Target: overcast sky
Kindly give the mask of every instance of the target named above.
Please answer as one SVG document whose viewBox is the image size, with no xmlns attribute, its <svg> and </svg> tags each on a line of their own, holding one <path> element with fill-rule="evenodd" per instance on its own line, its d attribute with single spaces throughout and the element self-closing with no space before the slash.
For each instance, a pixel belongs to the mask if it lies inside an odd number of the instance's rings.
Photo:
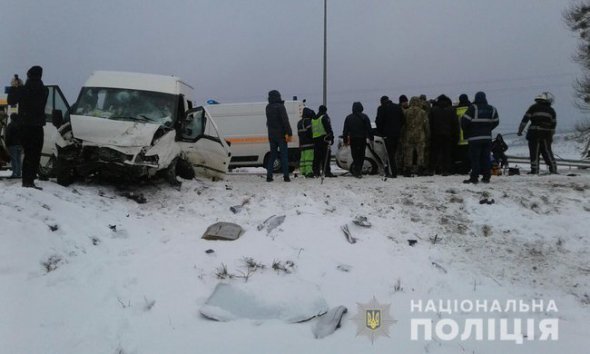
<svg viewBox="0 0 590 354">
<path fill-rule="evenodd" d="M 60 85 L 71 104 L 77 97 L 78 91 L 93 70 L 115 70 L 177 75 L 195 87 L 195 99 L 202 104 L 211 97 L 221 102 L 265 101 L 269 90 L 278 89 L 286 99 L 295 96 L 306 98 L 309 106 L 316 111 L 322 96 L 323 0 L 124 0 L 50 0 L 3 0 L 0 12 L 0 85 L 6 86 L 15 72 L 24 78 L 28 68 L 33 65 L 44 66 L 44 83 Z M 565 0 L 328 0 L 328 109 L 338 133 L 354 101 L 361 101 L 373 121 L 380 96 L 387 95 L 395 101 L 401 93 L 409 96 L 425 94 L 431 99 L 443 93 L 455 100 L 464 91 L 471 99 L 477 90 L 485 91 L 491 104 L 496 106 L 500 115 L 502 131 L 514 131 L 527 108 L 539 92 L 547 90 L 555 94 L 559 130 L 571 129 L 576 121 L 585 118 L 574 105 L 573 82 L 579 73 L 579 67 L 571 60 L 577 45 L 576 37 L 563 24 L 562 11 L 572 2 Z"/>
</svg>

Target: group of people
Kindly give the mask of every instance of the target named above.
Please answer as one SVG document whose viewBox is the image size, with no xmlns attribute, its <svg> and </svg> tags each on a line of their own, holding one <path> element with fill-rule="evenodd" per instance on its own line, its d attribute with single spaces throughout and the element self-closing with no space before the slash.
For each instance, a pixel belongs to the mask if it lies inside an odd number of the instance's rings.
<svg viewBox="0 0 590 354">
<path fill-rule="evenodd" d="M 349 145 L 353 160 L 351 171 L 353 176 L 361 178 L 366 149 L 374 150 L 374 134 L 382 137 L 387 153 L 383 166 L 386 175 L 395 178 L 399 174 L 406 176 L 440 174 L 444 176 L 455 173 L 470 175 L 463 183 L 489 183 L 492 175 L 492 158 L 501 166 L 507 168 L 506 150 L 507 146 L 499 133 L 493 142 L 492 132 L 499 124 L 498 110 L 488 103 L 486 94 L 481 91 L 475 94 L 472 103 L 466 94 L 461 94 L 456 105 L 444 94 L 429 102 L 425 95 L 411 97 L 410 101 L 402 94 L 396 104 L 386 96 L 381 97 L 375 121 L 374 130 L 361 102 L 353 102 L 352 111 L 345 119 L 342 137 L 345 145 Z M 326 107 L 321 105 L 317 114 L 309 108 L 303 108 L 302 117 L 297 126 L 300 145 L 300 171 L 306 178 L 321 175 L 332 177 L 329 160 L 331 146 L 335 140 Z M 528 109 L 521 122 L 518 132 L 520 136 L 530 122 L 527 137 L 530 153 L 531 173 L 539 174 L 539 156 L 543 157 L 551 173 L 558 173 L 551 147 L 552 139 L 556 125 L 556 114 L 552 107 L 553 97 L 550 93 L 544 92 L 535 98 L 535 103 Z M 267 181 L 272 181 L 275 160 L 280 151 L 282 171 L 285 181 L 289 181 L 287 143 L 291 141 L 292 133 L 287 114 L 278 91 L 269 91 L 269 103 L 266 110 L 271 152 L 271 157 L 267 164 Z"/>
<path fill-rule="evenodd" d="M 305 177 L 337 177 L 331 171 L 329 159 L 331 155 L 330 147 L 334 142 L 334 135 L 326 106 L 320 105 L 317 114 L 311 109 L 307 107 L 303 108 L 301 118 L 297 124 L 297 132 L 299 140 L 300 155 L 299 166 L 301 174 Z M 267 182 L 273 182 L 274 163 L 279 155 L 284 182 L 290 182 L 289 171 L 288 144 L 291 140 L 293 133 L 289 122 L 288 115 L 279 91 L 273 90 L 268 93 L 268 104 L 266 108 L 268 135 L 270 146 L 270 157 L 267 162 Z"/>
</svg>

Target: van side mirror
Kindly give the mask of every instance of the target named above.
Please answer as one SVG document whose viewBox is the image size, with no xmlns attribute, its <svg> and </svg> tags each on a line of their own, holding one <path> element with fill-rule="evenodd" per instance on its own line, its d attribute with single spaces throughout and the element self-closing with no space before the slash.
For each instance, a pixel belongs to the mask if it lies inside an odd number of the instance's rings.
<svg viewBox="0 0 590 354">
<path fill-rule="evenodd" d="M 63 116 L 63 112 L 60 110 L 55 109 L 55 110 L 52 111 L 52 124 L 58 129 L 63 125 L 64 121 Z"/>
</svg>

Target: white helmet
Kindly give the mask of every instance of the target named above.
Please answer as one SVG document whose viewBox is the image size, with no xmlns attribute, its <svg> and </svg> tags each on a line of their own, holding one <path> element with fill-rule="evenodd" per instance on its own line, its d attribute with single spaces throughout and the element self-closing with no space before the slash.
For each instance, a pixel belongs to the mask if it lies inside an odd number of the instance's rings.
<svg viewBox="0 0 590 354">
<path fill-rule="evenodd" d="M 535 101 L 544 101 L 550 103 L 548 104 L 552 104 L 554 101 L 554 96 L 549 92 L 542 92 L 542 93 L 538 95 L 535 97 Z"/>
</svg>

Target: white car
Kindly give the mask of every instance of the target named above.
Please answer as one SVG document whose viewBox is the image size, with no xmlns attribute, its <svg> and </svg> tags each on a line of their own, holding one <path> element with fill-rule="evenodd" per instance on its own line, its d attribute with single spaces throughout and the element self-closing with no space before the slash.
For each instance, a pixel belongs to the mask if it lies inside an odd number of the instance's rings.
<svg viewBox="0 0 590 354">
<path fill-rule="evenodd" d="M 364 163 L 361 172 L 364 174 L 368 174 L 373 175 L 384 172 L 384 165 L 387 165 L 387 152 L 382 137 L 374 135 L 374 151 L 371 147 L 367 138 Z M 338 142 L 338 147 L 335 156 L 337 166 L 350 172 L 353 161 L 350 146 L 344 144 L 342 135 L 340 136 Z"/>
</svg>

